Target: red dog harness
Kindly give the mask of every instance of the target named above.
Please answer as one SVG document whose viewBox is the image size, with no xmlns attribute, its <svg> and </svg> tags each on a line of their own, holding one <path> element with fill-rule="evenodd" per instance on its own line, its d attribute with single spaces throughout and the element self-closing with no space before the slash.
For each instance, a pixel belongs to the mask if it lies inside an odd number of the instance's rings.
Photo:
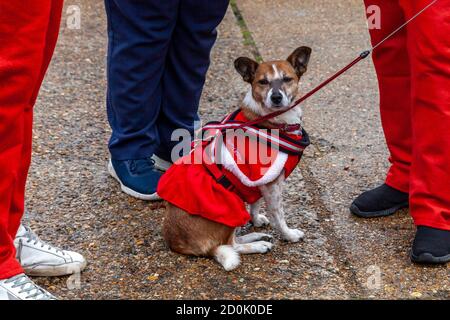
<svg viewBox="0 0 450 320">
<path fill-rule="evenodd" d="M 176 161 L 162 177 L 159 182 L 157 192 L 161 198 L 190 213 L 232 227 L 244 226 L 251 218 L 246 208 L 245 203 L 254 203 L 262 197 L 258 187 L 273 182 L 283 171 L 287 178 L 300 161 L 303 151 L 310 143 L 307 133 L 298 126 L 289 128 L 295 132 L 284 132 L 280 130 L 271 130 L 255 126 L 241 126 L 248 121 L 241 110 L 237 110 L 220 122 L 210 122 L 203 129 L 205 140 L 194 148 L 192 152 Z M 238 130 L 232 129 L 239 126 Z"/>
</svg>

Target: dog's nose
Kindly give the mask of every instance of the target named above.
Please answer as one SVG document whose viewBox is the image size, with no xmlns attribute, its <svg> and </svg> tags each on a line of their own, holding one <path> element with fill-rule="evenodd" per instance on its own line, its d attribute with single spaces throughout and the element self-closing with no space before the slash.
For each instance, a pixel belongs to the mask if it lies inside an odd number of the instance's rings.
<svg viewBox="0 0 450 320">
<path fill-rule="evenodd" d="M 271 100 L 275 105 L 279 105 L 282 101 L 283 97 L 281 93 L 280 92 L 276 92 L 272 94 L 271 99 Z"/>
</svg>

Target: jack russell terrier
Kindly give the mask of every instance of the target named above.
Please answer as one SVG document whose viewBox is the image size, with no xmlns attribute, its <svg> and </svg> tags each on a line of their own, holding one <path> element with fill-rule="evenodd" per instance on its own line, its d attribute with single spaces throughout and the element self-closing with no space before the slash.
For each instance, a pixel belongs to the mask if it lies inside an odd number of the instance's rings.
<svg viewBox="0 0 450 320">
<path fill-rule="evenodd" d="M 255 125 L 246 125 L 251 121 L 276 111 L 287 110 L 298 95 L 299 80 L 306 71 L 312 50 L 307 47 L 299 47 L 285 60 L 265 62 L 260 64 L 249 58 L 242 57 L 235 60 L 235 67 L 238 72 L 251 86 L 239 109 L 221 121 L 208 124 L 202 129 L 206 137 L 190 154 L 179 159 L 162 177 L 158 186 L 158 195 L 167 202 L 163 230 L 163 236 L 170 249 L 181 254 L 212 257 L 228 271 L 236 268 L 240 263 L 240 254 L 266 253 L 272 249 L 271 235 L 256 232 L 239 237 L 235 235 L 235 230 L 251 220 L 255 228 L 270 224 L 279 232 L 284 240 L 291 242 L 298 242 L 305 236 L 301 230 L 288 228 L 285 220 L 282 197 L 283 184 L 285 180 L 298 164 L 304 150 L 309 144 L 309 137 L 301 127 L 302 111 L 300 107 L 296 107 L 283 114 Z M 268 216 L 260 215 L 260 210 L 262 199 L 266 204 Z M 250 214 L 246 208 L 246 203 L 250 204 Z"/>
</svg>

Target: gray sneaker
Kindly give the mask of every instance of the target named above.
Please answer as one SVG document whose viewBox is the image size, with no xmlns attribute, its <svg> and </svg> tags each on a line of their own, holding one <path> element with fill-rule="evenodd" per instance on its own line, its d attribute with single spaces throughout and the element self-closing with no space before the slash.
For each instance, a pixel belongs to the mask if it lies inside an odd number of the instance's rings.
<svg viewBox="0 0 450 320">
<path fill-rule="evenodd" d="M 24 274 L 19 274 L 19 275 L 12 277 L 8 279 L 0 280 L 0 300 L 58 300 L 54 296 L 44 289 L 35 284 L 35 283 Z"/>
</svg>

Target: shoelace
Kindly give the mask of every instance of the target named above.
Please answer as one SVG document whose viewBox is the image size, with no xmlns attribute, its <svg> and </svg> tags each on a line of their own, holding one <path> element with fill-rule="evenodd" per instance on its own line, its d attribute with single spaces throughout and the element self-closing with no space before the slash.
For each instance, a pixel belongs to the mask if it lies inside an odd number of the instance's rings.
<svg viewBox="0 0 450 320">
<path fill-rule="evenodd" d="M 28 295 L 24 299 L 30 299 L 35 298 L 39 300 L 50 299 L 55 299 L 52 295 L 37 285 L 30 279 L 24 274 L 20 274 L 22 275 L 15 276 L 5 281 L 6 285 L 12 283 L 12 288 L 20 288 L 19 295 L 24 293 Z"/>
<path fill-rule="evenodd" d="M 26 229 L 26 233 L 22 236 L 27 239 L 26 243 L 32 243 L 43 248 L 48 247 L 46 248 L 50 251 L 54 251 L 63 255 L 64 256 L 66 255 L 64 251 L 56 247 L 50 245 L 39 238 L 30 228 L 26 227 L 23 227 Z"/>
<path fill-rule="evenodd" d="M 130 170 L 134 173 L 139 173 L 141 170 L 145 172 L 149 169 L 154 169 L 155 162 L 151 157 L 147 157 L 149 158 L 134 160 L 130 160 Z"/>
</svg>

